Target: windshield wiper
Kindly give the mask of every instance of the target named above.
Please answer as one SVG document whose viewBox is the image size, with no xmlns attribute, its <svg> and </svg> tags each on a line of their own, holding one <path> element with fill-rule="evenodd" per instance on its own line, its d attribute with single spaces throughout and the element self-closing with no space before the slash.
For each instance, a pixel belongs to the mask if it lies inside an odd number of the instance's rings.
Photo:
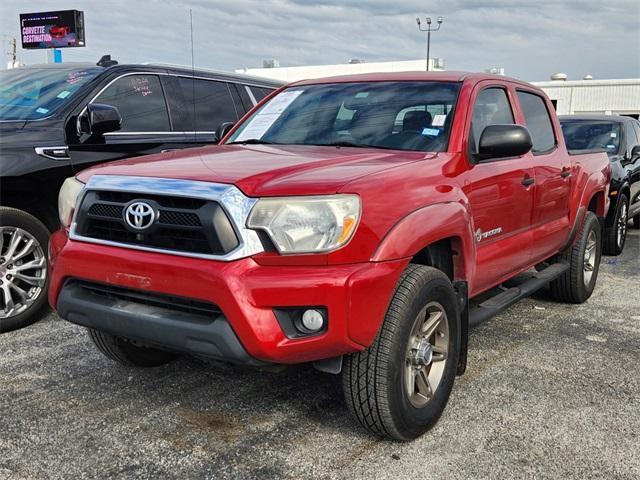
<svg viewBox="0 0 640 480">
<path fill-rule="evenodd" d="M 239 141 L 229 142 L 225 144 L 227 145 L 242 144 L 249 144 L 253 145 L 264 144 L 270 145 L 268 144 L 276 144 L 276 143 L 268 141 L 255 138 L 250 138 L 252 139 L 248 139 Z"/>
<path fill-rule="evenodd" d="M 360 144 L 348 141 L 338 141 L 334 142 L 313 144 L 319 146 L 347 147 L 359 148 L 363 148 L 384 149 L 395 150 L 396 148 L 380 145 Z"/>
</svg>

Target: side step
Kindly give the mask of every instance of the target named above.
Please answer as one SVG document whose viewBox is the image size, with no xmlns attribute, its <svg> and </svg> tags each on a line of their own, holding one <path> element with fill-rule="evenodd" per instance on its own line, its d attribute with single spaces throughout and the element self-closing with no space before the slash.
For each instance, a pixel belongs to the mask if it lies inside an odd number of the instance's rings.
<svg viewBox="0 0 640 480">
<path fill-rule="evenodd" d="M 551 265 L 539 272 L 536 272 L 532 277 L 516 287 L 510 288 L 501 292 L 497 295 L 486 300 L 469 310 L 469 326 L 472 327 L 480 324 L 503 311 L 523 298 L 527 297 L 561 275 L 569 269 L 569 264 L 565 262 L 559 262 Z"/>
</svg>

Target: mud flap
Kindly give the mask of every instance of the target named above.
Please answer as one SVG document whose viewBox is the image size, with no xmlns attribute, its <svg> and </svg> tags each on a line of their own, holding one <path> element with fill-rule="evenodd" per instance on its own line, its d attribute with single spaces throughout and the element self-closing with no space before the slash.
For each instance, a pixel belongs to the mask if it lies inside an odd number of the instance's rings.
<svg viewBox="0 0 640 480">
<path fill-rule="evenodd" d="M 469 332 L 469 328 L 468 287 L 467 282 L 459 281 L 453 284 L 458 300 L 458 307 L 460 314 L 460 343 L 459 356 L 456 374 L 458 377 L 465 373 L 467 365 L 468 342 Z"/>
</svg>

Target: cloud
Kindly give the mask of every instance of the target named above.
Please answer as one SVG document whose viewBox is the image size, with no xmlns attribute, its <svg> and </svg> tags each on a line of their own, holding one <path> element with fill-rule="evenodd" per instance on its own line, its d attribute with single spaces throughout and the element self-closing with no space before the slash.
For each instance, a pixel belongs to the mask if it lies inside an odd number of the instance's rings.
<svg viewBox="0 0 640 480">
<path fill-rule="evenodd" d="M 193 9 L 196 66 L 225 69 L 260 66 L 264 58 L 277 58 L 284 65 L 344 63 L 351 57 L 372 61 L 424 58 L 426 50 L 426 35 L 417 31 L 415 17 L 444 15 L 445 22 L 441 30 L 432 36 L 432 55 L 445 58 L 449 69 L 481 70 L 494 66 L 503 66 L 508 74 L 529 80 L 544 80 L 553 72 L 562 71 L 575 79 L 589 73 L 597 78 L 640 77 L 639 35 L 640 3 L 636 0 L 568 0 L 562 3 L 555 0 L 444 0 L 391 2 L 387 0 L 314 1 L 308 0 L 196 0 L 182 3 L 166 0 L 85 0 L 82 4 L 87 25 L 87 47 L 64 51 L 65 60 L 97 61 L 103 54 L 109 53 L 121 62 L 162 62 L 190 64 L 189 8 Z M 3 35 L 18 36 L 18 13 L 69 8 L 69 2 L 58 0 L 3 0 L 0 10 L 0 31 Z M 45 61 L 46 53 L 20 51 L 21 58 L 30 63 Z"/>
</svg>

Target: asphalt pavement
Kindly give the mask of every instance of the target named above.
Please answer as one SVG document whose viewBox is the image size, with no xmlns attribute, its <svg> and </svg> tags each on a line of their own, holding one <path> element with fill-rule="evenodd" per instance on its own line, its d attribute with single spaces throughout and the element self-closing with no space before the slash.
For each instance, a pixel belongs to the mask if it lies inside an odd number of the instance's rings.
<svg viewBox="0 0 640 480">
<path fill-rule="evenodd" d="M 639 479 L 640 471 L 640 231 L 631 231 L 624 255 L 604 258 L 595 295 L 584 305 L 568 305 L 552 302 L 544 291 L 512 307 L 508 311 L 471 331 L 468 373 L 457 380 L 450 402 L 439 424 L 421 439 L 405 444 L 381 440 L 365 433 L 350 417 L 343 401 L 340 378 L 302 365 L 277 374 L 236 367 L 212 366 L 186 359 L 156 369 L 138 370 L 119 366 L 97 352 L 83 329 L 58 319 L 53 313 L 27 329 L 0 335 L 0 478 L 142 478 L 283 479 L 324 478 L 375 479 L 475 479 L 488 478 Z"/>
</svg>

